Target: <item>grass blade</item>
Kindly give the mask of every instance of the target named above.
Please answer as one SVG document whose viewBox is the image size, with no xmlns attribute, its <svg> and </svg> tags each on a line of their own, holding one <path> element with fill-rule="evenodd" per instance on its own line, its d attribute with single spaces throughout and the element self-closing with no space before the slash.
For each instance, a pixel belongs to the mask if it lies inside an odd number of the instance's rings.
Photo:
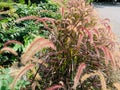
<svg viewBox="0 0 120 90">
<path fill-rule="evenodd" d="M 61 85 L 56 85 L 52 86 L 46 89 L 47 90 L 57 90 L 63 88 L 63 86 Z"/>
<path fill-rule="evenodd" d="M 14 40 L 10 40 L 6 42 L 6 43 L 2 46 L 7 47 L 9 44 L 14 43 L 22 45 L 22 43 L 18 41 Z"/>
<path fill-rule="evenodd" d="M 77 89 L 76 88 L 78 85 L 80 78 L 81 75 L 86 66 L 85 63 L 81 63 L 78 68 L 77 72 L 74 78 L 74 82 L 73 89 Z"/>
<path fill-rule="evenodd" d="M 0 52 L 1 53 L 5 52 L 6 51 L 10 52 L 11 53 L 16 56 L 18 55 L 16 51 L 14 49 L 7 47 L 5 47 L 1 49 Z"/>
<path fill-rule="evenodd" d="M 106 81 L 103 75 L 100 71 L 95 71 L 94 73 L 86 74 L 83 76 L 82 75 L 81 82 L 82 83 L 87 79 L 96 75 L 99 76 L 101 84 L 101 89 L 103 90 L 107 90 Z"/>
<path fill-rule="evenodd" d="M 56 48 L 52 42 L 46 39 L 42 38 L 35 38 L 28 48 L 27 49 L 25 53 L 23 54 L 21 58 L 23 59 L 21 60 L 23 64 L 26 64 L 30 59 L 31 58 L 38 52 L 42 49 L 44 48 L 48 48 L 48 47 L 53 49 L 56 50 Z"/>
</svg>

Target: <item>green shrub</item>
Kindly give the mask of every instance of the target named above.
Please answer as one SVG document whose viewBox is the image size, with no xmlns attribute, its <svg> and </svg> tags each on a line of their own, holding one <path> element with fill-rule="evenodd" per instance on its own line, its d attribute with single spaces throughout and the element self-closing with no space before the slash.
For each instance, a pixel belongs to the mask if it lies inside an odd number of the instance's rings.
<svg viewBox="0 0 120 90">
<path fill-rule="evenodd" d="M 12 15 L 8 15 L 8 13 L 4 14 L 1 14 L 2 20 L 0 22 L 0 42 L 0 48 L 2 48 L 5 42 L 9 41 L 10 40 L 16 40 L 24 44 L 22 46 L 18 45 L 15 45 L 13 44 L 9 46 L 12 47 L 19 53 L 19 57 L 23 51 L 26 46 L 30 44 L 30 42 L 36 37 L 34 36 L 39 36 L 47 38 L 49 34 L 49 31 L 47 31 L 42 22 L 38 23 L 35 23 L 34 20 L 30 20 L 24 21 L 17 23 L 16 22 L 17 19 L 23 17 L 28 16 L 32 16 L 34 15 L 40 17 L 48 17 L 52 18 L 59 19 L 61 18 L 60 14 L 56 12 L 58 9 L 58 8 L 55 4 L 45 3 L 40 3 L 42 4 L 27 6 L 29 5 L 19 4 L 13 4 L 12 7 L 14 9 L 14 13 Z M 12 63 L 13 61 L 17 61 L 18 57 L 17 58 L 8 53 L 4 53 L 6 54 L 0 54 L 0 65 L 3 65 L 7 66 L 7 65 Z M 2 4 L 2 2 L 0 3 L 1 7 L 5 7 L 7 3 Z M 18 17 L 13 17 L 16 15 Z M 10 6 L 12 4 L 11 2 Z"/>
</svg>

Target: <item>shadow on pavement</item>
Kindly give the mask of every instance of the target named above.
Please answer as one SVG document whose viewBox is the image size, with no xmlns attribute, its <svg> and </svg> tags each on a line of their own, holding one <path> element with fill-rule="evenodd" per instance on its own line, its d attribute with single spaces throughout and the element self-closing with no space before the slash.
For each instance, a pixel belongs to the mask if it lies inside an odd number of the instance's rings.
<svg viewBox="0 0 120 90">
<path fill-rule="evenodd" d="M 109 7 L 120 7 L 120 2 L 118 2 L 115 4 L 114 4 L 111 2 L 96 2 L 98 3 L 94 2 L 93 4 L 94 6 L 99 8 L 103 8 L 107 6 L 107 7 L 111 6 Z"/>
</svg>

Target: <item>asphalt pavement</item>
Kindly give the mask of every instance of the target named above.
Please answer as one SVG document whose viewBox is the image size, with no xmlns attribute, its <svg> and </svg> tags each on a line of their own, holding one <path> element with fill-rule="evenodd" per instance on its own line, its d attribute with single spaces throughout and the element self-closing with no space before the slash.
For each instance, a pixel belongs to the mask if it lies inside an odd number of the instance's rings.
<svg viewBox="0 0 120 90">
<path fill-rule="evenodd" d="M 108 3 L 110 4 L 106 3 L 108 4 L 100 3 L 95 4 L 97 3 L 95 3 L 93 4 L 95 8 L 99 14 L 101 18 L 109 18 L 110 20 L 111 26 L 112 24 L 112 30 L 118 37 L 120 42 L 120 4 L 118 3 L 115 5 Z"/>
</svg>

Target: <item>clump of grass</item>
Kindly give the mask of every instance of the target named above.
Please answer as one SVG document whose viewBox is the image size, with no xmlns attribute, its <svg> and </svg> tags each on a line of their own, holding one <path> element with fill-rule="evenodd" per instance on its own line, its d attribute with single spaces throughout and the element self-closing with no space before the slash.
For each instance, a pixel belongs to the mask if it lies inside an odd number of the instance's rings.
<svg viewBox="0 0 120 90">
<path fill-rule="evenodd" d="M 96 12 L 93 7 L 87 3 L 83 0 L 69 0 L 68 2 L 64 2 L 61 0 L 59 0 L 55 2 L 62 6 L 62 16 L 63 16 L 61 20 L 56 20 L 55 22 L 55 26 L 53 27 L 52 34 L 49 38 L 55 43 L 57 50 L 55 51 L 59 52 L 63 52 L 62 53 L 58 53 L 57 56 L 48 56 L 50 57 L 49 62 L 52 69 L 49 75 L 52 78 L 49 80 L 53 81 L 53 84 L 60 81 L 63 81 L 66 89 L 71 89 L 71 88 L 73 84 L 75 74 L 79 72 L 76 69 L 81 63 L 85 63 L 86 67 L 87 68 L 83 71 L 83 75 L 85 73 L 91 73 L 95 70 L 97 71 L 101 70 L 108 77 L 104 77 L 107 79 L 111 76 L 109 73 L 111 68 L 113 71 L 117 69 L 118 65 L 116 62 L 120 60 L 115 58 L 115 52 L 117 44 L 115 38 L 115 36 L 111 29 L 110 22 L 109 24 L 110 19 L 101 19 Z M 86 84 L 84 83 L 75 89 L 82 89 L 87 90 L 93 84 L 92 79 L 88 80 L 88 82 L 92 84 Z M 92 88 L 100 88 L 97 84 L 100 83 L 98 78 L 93 78 L 96 82 L 94 87 Z"/>
<path fill-rule="evenodd" d="M 110 72 L 112 71 L 116 72 L 116 70 L 120 69 L 117 67 L 120 67 L 119 62 L 119 55 L 115 53 L 118 48 L 116 43 L 114 34 L 111 29 L 111 27 L 109 24 L 109 19 L 106 19 L 102 20 L 97 14 L 93 7 L 87 3 L 83 0 L 70 0 L 65 2 L 61 0 L 57 0 L 58 4 L 61 6 L 62 18 L 58 20 L 53 20 L 46 18 L 41 18 L 34 16 L 23 17 L 23 18 L 16 20 L 17 21 L 29 20 L 30 19 L 36 20 L 42 22 L 50 33 L 49 40 L 48 39 L 40 38 L 36 38 L 28 47 L 21 57 L 21 62 L 24 66 L 23 67 L 18 73 L 12 85 L 13 88 L 15 84 L 18 79 L 29 70 L 30 70 L 32 74 L 35 72 L 33 77 L 32 78 L 31 82 L 31 86 L 37 87 L 39 89 L 43 89 L 52 90 L 56 89 L 71 90 L 71 89 L 78 90 L 108 90 L 108 87 L 113 89 L 113 84 L 112 86 L 110 85 L 114 83 L 113 82 L 109 77 L 111 77 Z M 35 81 L 37 80 L 35 79 L 37 75 L 41 77 L 42 80 Z M 114 84 L 115 87 L 118 88 L 119 84 Z M 51 48 L 53 49 L 42 49 L 47 47 Z"/>
</svg>

